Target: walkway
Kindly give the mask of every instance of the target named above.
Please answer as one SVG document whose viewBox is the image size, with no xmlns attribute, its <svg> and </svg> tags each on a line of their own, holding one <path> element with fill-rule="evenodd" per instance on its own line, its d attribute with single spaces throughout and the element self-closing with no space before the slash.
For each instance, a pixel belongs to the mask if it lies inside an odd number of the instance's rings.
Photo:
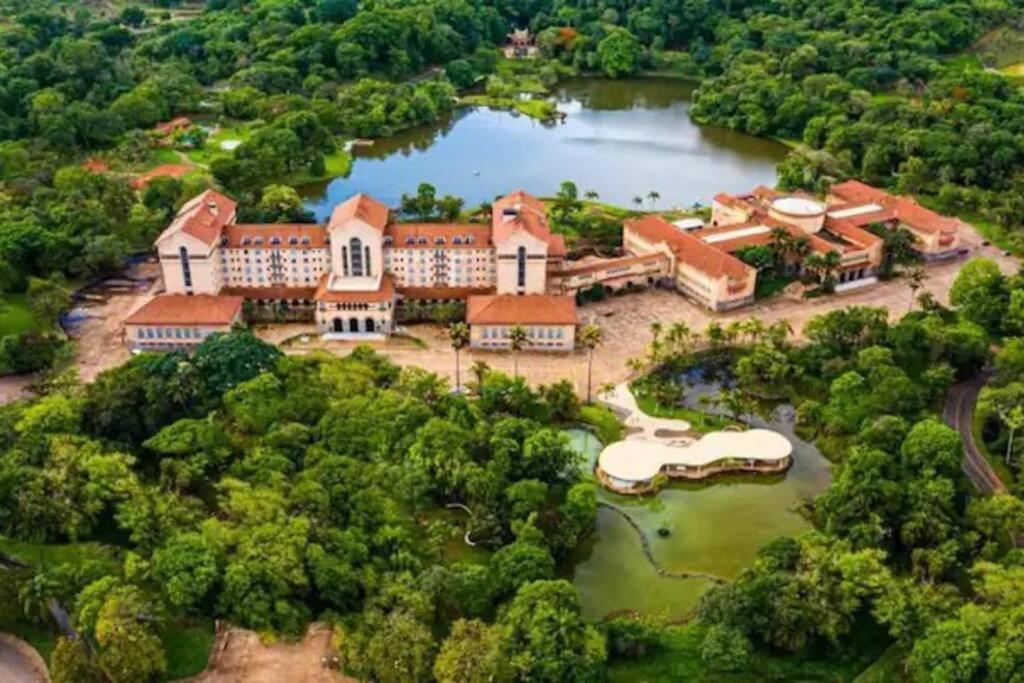
<svg viewBox="0 0 1024 683">
<path fill-rule="evenodd" d="M 961 437 L 964 451 L 962 465 L 962 469 L 978 490 L 985 494 L 1003 494 L 1008 492 L 1006 485 L 997 475 L 979 448 L 975 440 L 973 430 L 973 414 L 978 395 L 988 379 L 988 373 L 981 373 L 970 379 L 953 386 L 947 396 L 942 417 L 947 425 L 957 430 Z"/>
<path fill-rule="evenodd" d="M 659 418 L 648 415 L 641 410 L 627 382 L 621 382 L 615 386 L 613 390 L 597 397 L 622 417 L 624 424 L 627 428 L 627 438 L 659 440 L 655 433 L 660 430 L 666 430 L 672 432 L 688 432 L 691 426 L 685 419 Z"/>
<path fill-rule="evenodd" d="M 50 679 L 44 662 L 35 650 L 25 642 L 5 633 L 0 633 L 0 681 L 7 683 L 49 683 Z"/>
</svg>

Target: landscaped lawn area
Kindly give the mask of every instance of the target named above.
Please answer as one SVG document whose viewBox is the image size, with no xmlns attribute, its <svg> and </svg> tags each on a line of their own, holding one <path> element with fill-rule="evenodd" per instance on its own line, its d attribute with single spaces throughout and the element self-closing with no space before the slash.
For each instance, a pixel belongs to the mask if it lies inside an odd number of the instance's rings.
<svg viewBox="0 0 1024 683">
<path fill-rule="evenodd" d="M 701 646 L 705 630 L 698 622 L 665 629 L 661 648 L 636 660 L 615 662 L 610 665 L 608 680 L 614 683 L 660 683 L 666 681 L 686 681 L 690 683 L 759 683 L 765 681 L 787 681 L 845 683 L 852 681 L 879 658 L 885 646 L 874 634 L 855 634 L 845 639 L 845 648 L 839 652 L 826 654 L 813 658 L 758 653 L 754 654 L 742 673 L 711 672 L 701 659 Z"/>
<path fill-rule="evenodd" d="M 212 619 L 199 619 L 195 620 L 182 620 L 170 623 L 161 637 L 167 660 L 167 669 L 165 680 L 171 681 L 196 675 L 206 668 L 214 641 L 214 623 Z"/>
<path fill-rule="evenodd" d="M 34 567 L 54 567 L 61 564 L 70 564 L 79 566 L 85 562 L 92 561 L 103 563 L 110 573 L 117 573 L 120 563 L 114 548 L 97 542 L 88 542 L 53 544 L 35 543 L 17 540 L 0 535 L 0 553 Z"/>
<path fill-rule="evenodd" d="M 214 159 L 230 156 L 233 152 L 222 148 L 222 144 L 237 141 L 241 143 L 247 141 L 251 135 L 263 123 L 259 121 L 241 123 L 220 128 L 212 135 L 208 137 L 202 148 L 194 149 L 182 149 L 188 158 L 197 164 L 208 166 Z"/>
<path fill-rule="evenodd" d="M 653 398 L 633 389 L 639 408 L 645 413 L 653 417 L 685 420 L 690 423 L 690 427 L 694 432 L 704 433 L 721 430 L 729 426 L 739 424 L 729 418 L 713 415 L 689 408 L 680 406 L 665 406 L 660 404 Z"/>
<path fill-rule="evenodd" d="M 622 439 L 623 429 L 622 423 L 612 410 L 605 406 L 597 404 L 581 406 L 580 415 L 583 422 L 592 427 L 597 438 L 603 444 L 610 444 Z"/>
<path fill-rule="evenodd" d="M 26 296 L 22 294 L 10 294 L 0 297 L 0 337 L 27 332 L 39 328 L 39 323 L 28 306 Z"/>
</svg>

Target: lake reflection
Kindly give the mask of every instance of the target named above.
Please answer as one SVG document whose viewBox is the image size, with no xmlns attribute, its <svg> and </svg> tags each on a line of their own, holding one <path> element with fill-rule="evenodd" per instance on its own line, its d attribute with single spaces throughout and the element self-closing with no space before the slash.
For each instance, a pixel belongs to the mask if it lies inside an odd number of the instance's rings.
<svg viewBox="0 0 1024 683">
<path fill-rule="evenodd" d="M 481 108 L 462 109 L 442 124 L 410 131 L 366 147 L 357 147 L 351 175 L 302 189 L 308 207 L 324 220 L 335 204 L 358 192 L 366 192 L 391 205 L 397 205 L 403 192 L 414 192 L 419 182 L 431 182 L 440 193 L 461 196 L 471 207 L 519 187 L 540 196 L 553 194 L 562 180 L 574 180 L 581 190 L 596 190 L 603 201 L 631 207 L 635 196 L 644 198 L 643 206 L 663 208 L 709 202 L 718 191 L 740 192 L 761 184 L 775 184 L 775 165 L 786 154 L 784 145 L 718 128 L 697 126 L 688 116 L 692 86 L 678 80 L 646 79 L 623 81 L 588 79 L 570 81 L 558 87 L 557 102 L 566 117 L 558 123 L 542 123 L 523 116 Z M 647 195 L 656 191 L 662 198 L 653 204 Z"/>
</svg>

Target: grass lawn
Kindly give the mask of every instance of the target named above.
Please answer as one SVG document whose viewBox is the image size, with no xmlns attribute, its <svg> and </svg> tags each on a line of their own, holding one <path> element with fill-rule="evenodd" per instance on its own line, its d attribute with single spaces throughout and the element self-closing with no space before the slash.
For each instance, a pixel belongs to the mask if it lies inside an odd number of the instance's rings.
<svg viewBox="0 0 1024 683">
<path fill-rule="evenodd" d="M 15 334 L 19 334 L 37 329 L 41 325 L 28 306 L 26 294 L 9 294 L 0 297 L 0 337 Z"/>
<path fill-rule="evenodd" d="M 212 135 L 208 137 L 202 148 L 194 149 L 182 149 L 188 158 L 197 164 L 208 166 L 214 159 L 230 156 L 234 151 L 223 149 L 221 144 L 233 141 L 245 142 L 259 126 L 263 125 L 261 121 L 251 121 L 225 126 L 219 129 Z"/>
<path fill-rule="evenodd" d="M 167 667 L 166 680 L 174 680 L 196 675 L 206 668 L 214 640 L 214 623 L 212 619 L 183 619 L 169 624 L 162 636 L 162 641 L 167 659 Z"/>
<path fill-rule="evenodd" d="M 583 422 L 592 427 L 599 441 L 603 444 L 610 444 L 622 439 L 623 429 L 622 423 L 612 410 L 603 405 L 595 404 L 581 405 L 580 415 Z"/>
<path fill-rule="evenodd" d="M 854 679 L 853 683 L 895 683 L 905 679 L 902 669 L 902 661 L 906 653 L 900 646 L 894 644 L 887 650 L 870 666 Z"/>
<path fill-rule="evenodd" d="M 765 681 L 788 681 L 842 683 L 850 682 L 876 661 L 885 646 L 872 634 L 854 635 L 847 639 L 848 644 L 846 649 L 816 658 L 800 657 L 759 652 L 754 654 L 745 671 L 733 673 L 709 671 L 701 660 L 700 651 L 705 628 L 697 622 L 683 626 L 670 627 L 665 630 L 661 649 L 639 660 L 612 662 L 608 680 L 614 683 L 661 683 L 671 681 L 685 681 L 689 683 L 759 683 Z"/>
<path fill-rule="evenodd" d="M 755 298 L 759 300 L 770 298 L 778 294 L 787 286 L 796 280 L 796 278 L 765 273 L 759 273 L 757 277 L 755 293 Z"/>
<path fill-rule="evenodd" d="M 689 422 L 693 431 L 703 433 L 721 430 L 728 426 L 740 424 L 730 419 L 706 413 L 686 407 L 676 406 L 663 406 L 650 397 L 639 393 L 634 388 L 634 393 L 638 405 L 643 412 L 653 417 L 685 420 Z"/>
<path fill-rule="evenodd" d="M 514 110 L 532 118 L 540 120 L 547 120 L 553 118 L 557 110 L 551 102 L 543 99 L 535 99 L 523 100 L 516 98 L 506 98 L 494 97 L 484 94 L 463 95 L 459 100 L 460 106 L 480 106 L 504 110 Z"/>
<path fill-rule="evenodd" d="M 96 542 L 85 542 L 54 544 L 35 543 L 17 540 L 0 535 L 0 552 L 25 564 L 35 567 L 52 567 L 62 564 L 80 565 L 88 561 L 100 562 L 111 573 L 116 573 L 121 565 L 114 547 Z"/>
</svg>

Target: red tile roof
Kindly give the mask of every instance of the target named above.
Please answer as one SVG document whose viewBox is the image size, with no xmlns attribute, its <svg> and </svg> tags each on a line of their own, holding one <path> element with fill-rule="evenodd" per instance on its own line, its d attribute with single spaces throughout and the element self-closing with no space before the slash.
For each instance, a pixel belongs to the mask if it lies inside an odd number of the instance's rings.
<svg viewBox="0 0 1024 683">
<path fill-rule="evenodd" d="M 659 216 L 649 215 L 640 218 L 628 220 L 625 226 L 651 244 L 665 243 L 675 255 L 678 260 L 714 278 L 725 276 L 732 278 L 746 278 L 753 269 L 724 250 L 706 243 L 692 234 L 677 228 Z"/>
<path fill-rule="evenodd" d="M 528 325 L 532 324 L 565 325 L 573 325 L 577 324 L 575 299 L 571 296 L 553 296 L 536 294 L 528 295 L 508 295 L 474 296 L 468 298 L 466 320 L 470 324 Z"/>
<path fill-rule="evenodd" d="M 383 232 L 387 225 L 390 211 L 386 205 L 363 193 L 359 193 L 334 208 L 328 226 L 333 226 L 353 218 L 356 218 Z"/>
<path fill-rule="evenodd" d="M 505 241 L 518 230 L 523 230 L 548 244 L 548 256 L 564 256 L 566 252 L 564 236 L 553 234 L 550 229 L 544 204 L 537 198 L 522 190 L 517 190 L 496 200 L 492 205 L 492 227 L 494 244 Z"/>
<path fill-rule="evenodd" d="M 321 249 L 328 247 L 326 226 L 313 224 L 235 224 L 224 227 L 223 236 L 227 241 L 226 246 L 230 248 L 255 247 L 266 248 Z M 257 238 L 262 238 L 262 243 L 258 245 L 253 241 Z M 281 239 L 278 244 L 272 244 L 274 237 Z M 241 243 L 247 238 L 251 241 L 247 244 Z"/>
<path fill-rule="evenodd" d="M 655 253 L 637 256 L 629 256 L 593 261 L 575 266 L 570 263 L 564 269 L 550 273 L 552 277 L 569 277 L 604 271 L 608 269 L 626 267 L 639 264 L 656 263 L 663 261 L 667 261 L 667 257 L 661 253 Z"/>
<path fill-rule="evenodd" d="M 367 291 L 343 290 L 339 291 L 329 289 L 328 285 L 331 278 L 331 274 L 325 274 L 321 279 L 314 296 L 315 300 L 319 302 L 338 303 L 375 303 L 394 300 L 395 290 L 391 276 L 387 274 L 382 275 L 377 290 Z"/>
<path fill-rule="evenodd" d="M 243 298 L 239 296 L 223 295 L 204 295 L 164 294 L 153 298 L 125 319 L 124 324 L 129 325 L 230 325 L 240 316 L 243 302 Z"/>
<path fill-rule="evenodd" d="M 211 246 L 220 239 L 222 228 L 234 220 L 237 203 L 215 190 L 207 190 L 186 203 L 179 211 L 176 217 L 156 241 L 158 242 L 168 235 L 179 230 Z"/>
<path fill-rule="evenodd" d="M 844 220 L 852 220 L 860 225 L 876 221 L 893 220 L 884 216 L 894 214 L 894 218 L 914 229 L 925 233 L 946 232 L 955 232 L 962 223 L 957 219 L 941 215 L 919 204 L 912 197 L 893 195 L 856 180 L 848 180 L 830 187 L 829 193 L 849 204 L 862 204 L 873 203 L 885 208 L 886 212 L 877 212 L 877 216 L 870 214 L 849 217 Z"/>
<path fill-rule="evenodd" d="M 169 121 L 156 124 L 153 129 L 157 133 L 161 135 L 167 135 L 190 127 L 194 124 L 188 117 L 180 116 Z"/>
<path fill-rule="evenodd" d="M 437 247 L 471 249 L 491 249 L 489 226 L 476 224 L 418 223 L 391 223 L 386 228 L 384 234 L 392 239 L 391 247 L 398 249 L 433 249 Z M 435 243 L 438 238 L 444 241 L 440 244 Z M 471 242 L 466 241 L 467 236 L 473 238 Z M 425 243 L 420 243 L 420 237 L 425 239 Z M 459 238 L 459 243 L 455 243 L 455 238 Z"/>
</svg>

